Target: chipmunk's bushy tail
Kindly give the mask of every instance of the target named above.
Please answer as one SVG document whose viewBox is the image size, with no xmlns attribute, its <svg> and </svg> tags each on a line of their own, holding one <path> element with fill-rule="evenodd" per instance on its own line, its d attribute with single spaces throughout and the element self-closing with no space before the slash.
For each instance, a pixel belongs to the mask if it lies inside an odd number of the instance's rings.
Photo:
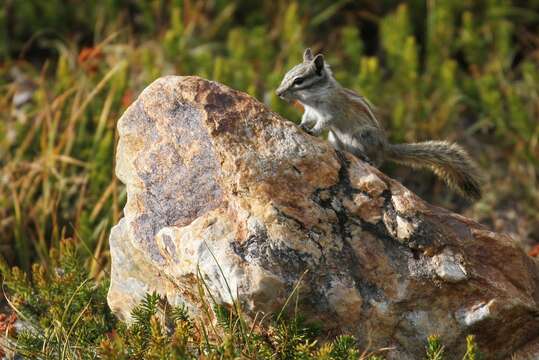
<svg viewBox="0 0 539 360">
<path fill-rule="evenodd" d="M 463 148 L 458 145 L 444 141 L 427 141 L 427 142 L 404 144 L 392 144 L 388 146 L 387 156 L 392 161 L 414 167 L 425 167 L 429 168 L 437 175 L 441 178 L 451 187 L 461 194 L 471 199 L 478 200 L 481 196 L 481 177 L 477 167 Z"/>
</svg>

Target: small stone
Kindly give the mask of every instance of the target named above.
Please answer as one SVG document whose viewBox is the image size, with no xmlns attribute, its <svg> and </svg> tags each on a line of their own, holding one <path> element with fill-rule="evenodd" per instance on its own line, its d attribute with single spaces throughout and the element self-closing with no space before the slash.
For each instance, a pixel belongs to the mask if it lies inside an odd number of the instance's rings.
<svg viewBox="0 0 539 360">
<path fill-rule="evenodd" d="M 322 201 L 327 201 L 331 199 L 331 193 L 329 191 L 325 190 L 324 190 L 319 193 L 320 199 Z"/>
<path fill-rule="evenodd" d="M 355 188 L 363 191 L 367 193 L 374 198 L 380 196 L 387 188 L 386 183 L 375 173 L 369 171 L 369 168 L 363 167 L 356 167 L 350 171 L 350 180 L 351 186 Z"/>
<path fill-rule="evenodd" d="M 459 310 L 456 315 L 456 316 L 460 323 L 468 327 L 472 326 L 480 322 L 489 318 L 493 315 L 492 310 L 496 303 L 495 298 L 486 303 L 482 302 L 473 306 L 472 308 Z"/>
<path fill-rule="evenodd" d="M 404 241 L 409 239 L 414 232 L 416 227 L 415 228 L 414 224 L 400 216 L 396 215 L 396 223 L 397 227 L 396 231 L 396 235 L 399 239 Z"/>
<path fill-rule="evenodd" d="M 398 213 L 408 215 L 412 215 L 419 211 L 425 211 L 426 209 L 425 202 L 418 198 L 412 193 L 408 191 L 404 191 L 400 184 L 393 180 L 391 183 L 390 189 L 392 193 L 391 199 L 395 209 Z"/>
<path fill-rule="evenodd" d="M 440 278 L 448 282 L 458 282 L 466 279 L 467 277 L 466 271 L 463 265 L 458 261 L 456 256 L 448 249 L 444 249 L 442 253 L 433 256 L 432 261 L 433 266 L 436 273 Z"/>
<path fill-rule="evenodd" d="M 380 221 L 382 217 L 382 211 L 383 199 L 379 197 L 376 201 L 371 199 L 366 195 L 362 193 L 359 193 L 354 195 L 353 199 L 346 198 L 343 203 L 343 204 L 347 209 L 350 212 L 357 215 L 360 219 L 369 223 L 374 224 Z"/>
</svg>

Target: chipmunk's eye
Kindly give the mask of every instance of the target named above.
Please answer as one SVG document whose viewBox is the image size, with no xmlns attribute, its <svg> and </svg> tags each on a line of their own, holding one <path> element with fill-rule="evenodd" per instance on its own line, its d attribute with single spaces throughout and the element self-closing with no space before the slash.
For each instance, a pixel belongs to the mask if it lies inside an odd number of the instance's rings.
<svg viewBox="0 0 539 360">
<path fill-rule="evenodd" d="M 304 78 L 302 77 L 298 77 L 294 79 L 293 84 L 296 85 L 300 85 L 304 82 Z"/>
</svg>

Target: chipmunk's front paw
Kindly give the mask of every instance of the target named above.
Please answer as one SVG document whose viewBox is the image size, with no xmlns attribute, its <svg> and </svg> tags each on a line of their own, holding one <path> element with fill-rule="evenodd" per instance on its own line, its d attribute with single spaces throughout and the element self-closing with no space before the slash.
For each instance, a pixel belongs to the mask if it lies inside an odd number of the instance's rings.
<svg viewBox="0 0 539 360">
<path fill-rule="evenodd" d="M 363 152 L 361 151 L 357 151 L 353 153 L 356 157 L 372 166 L 375 166 L 374 162 Z"/>
<path fill-rule="evenodd" d="M 365 162 L 372 166 L 375 166 L 376 167 L 375 163 L 367 156 L 365 155 L 363 155 L 360 159 Z"/>
<path fill-rule="evenodd" d="M 314 136 L 316 135 L 312 132 L 311 128 L 310 128 L 305 125 L 301 124 L 299 125 L 302 130 L 309 134 L 313 136 Z"/>
</svg>

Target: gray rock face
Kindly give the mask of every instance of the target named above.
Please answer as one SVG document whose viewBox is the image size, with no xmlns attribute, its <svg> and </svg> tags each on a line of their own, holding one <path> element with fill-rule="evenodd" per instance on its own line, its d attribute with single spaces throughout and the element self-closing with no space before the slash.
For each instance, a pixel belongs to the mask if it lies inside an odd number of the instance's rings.
<svg viewBox="0 0 539 360">
<path fill-rule="evenodd" d="M 323 140 L 311 137 L 249 96 L 216 83 L 193 77 L 168 77 L 159 79 L 149 86 L 120 119 L 116 174 L 127 187 L 128 198 L 123 219 L 113 228 L 110 238 L 112 261 L 112 280 L 108 298 L 110 306 L 120 317 L 128 318 L 130 310 L 147 292 L 158 291 L 175 304 L 184 303 L 195 316 L 199 310 L 197 282 L 203 279 L 217 302 L 227 305 L 238 299 L 247 316 L 279 311 L 299 281 L 300 311 L 311 320 L 320 322 L 328 335 L 343 333 L 353 334 L 366 346 L 395 348 L 387 357 L 397 359 L 421 358 L 427 335 L 439 334 L 453 359 L 463 355 L 464 335 L 474 333 L 487 358 L 504 358 L 519 349 L 534 349 L 539 337 L 539 279 L 537 266 L 508 236 L 491 232 L 474 221 L 427 204 L 397 182 L 349 154 L 337 152 Z"/>
</svg>

